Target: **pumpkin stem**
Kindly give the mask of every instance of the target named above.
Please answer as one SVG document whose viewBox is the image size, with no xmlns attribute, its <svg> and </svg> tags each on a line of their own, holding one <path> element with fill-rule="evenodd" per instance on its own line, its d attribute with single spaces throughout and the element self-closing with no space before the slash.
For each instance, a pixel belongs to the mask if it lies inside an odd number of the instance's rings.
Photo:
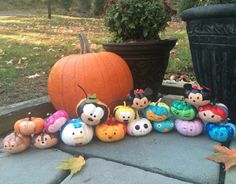
<svg viewBox="0 0 236 184">
<path fill-rule="evenodd" d="M 30 122 L 32 120 L 32 116 L 31 112 L 28 112 L 28 117 Z"/>
<path fill-rule="evenodd" d="M 92 53 L 91 52 L 91 48 L 87 38 L 85 34 L 83 33 L 79 33 L 80 47 L 81 47 L 80 50 L 80 54 Z"/>
<path fill-rule="evenodd" d="M 127 106 L 126 103 L 126 101 L 123 102 L 123 103 L 125 107 Z"/>
<path fill-rule="evenodd" d="M 78 84 L 77 85 L 84 93 L 87 99 L 88 95 L 83 87 Z"/>
</svg>

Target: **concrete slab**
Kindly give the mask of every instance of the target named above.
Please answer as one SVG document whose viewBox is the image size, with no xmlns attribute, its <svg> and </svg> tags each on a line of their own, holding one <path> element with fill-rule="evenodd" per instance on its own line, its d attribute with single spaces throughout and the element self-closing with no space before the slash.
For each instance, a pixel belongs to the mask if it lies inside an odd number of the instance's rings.
<svg viewBox="0 0 236 184">
<path fill-rule="evenodd" d="M 62 143 L 58 146 L 62 150 L 74 154 L 84 154 L 93 157 L 99 157 L 137 167 L 153 172 L 158 173 L 185 181 L 189 182 L 214 184 L 218 183 L 219 173 L 219 165 L 205 159 L 209 155 L 213 153 L 213 149 L 212 146 L 217 143 L 210 140 L 205 136 L 191 138 L 182 136 L 175 132 L 164 134 L 154 132 L 144 137 L 126 137 L 123 141 L 115 143 L 103 143 L 95 139 L 89 144 L 83 147 L 70 147 Z M 129 174 L 124 175 L 128 176 Z"/>
<path fill-rule="evenodd" d="M 77 175 L 70 179 L 71 177 L 70 176 L 65 179 L 62 183 L 63 184 L 77 184 L 81 183 L 92 184 L 152 184 L 156 183 L 163 184 L 186 184 L 188 183 L 182 181 L 170 178 L 157 174 L 149 172 L 136 168 L 117 163 L 109 161 L 108 161 L 101 159 L 91 158 L 86 161 L 86 165 L 84 169 Z"/>
<path fill-rule="evenodd" d="M 226 172 L 225 180 L 225 184 L 235 184 L 236 182 L 236 167 L 233 168 Z M 236 149 L 236 140 L 234 140 L 231 144 L 231 146 L 229 146 L 233 149 Z"/>
<path fill-rule="evenodd" d="M 9 155 L 4 153 L 0 153 L 0 177 L 1 183 L 8 184 L 29 184 L 38 183 L 42 184 L 57 183 L 61 182 L 68 174 L 68 172 L 62 171 L 57 168 L 59 164 L 67 158 L 71 156 L 71 155 L 55 149 L 41 150 L 30 149 L 22 153 L 13 155 Z"/>
</svg>

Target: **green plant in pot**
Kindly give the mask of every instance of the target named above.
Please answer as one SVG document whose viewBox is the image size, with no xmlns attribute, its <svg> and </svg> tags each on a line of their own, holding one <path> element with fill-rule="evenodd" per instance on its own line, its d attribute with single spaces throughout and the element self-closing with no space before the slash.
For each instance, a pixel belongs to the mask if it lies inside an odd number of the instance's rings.
<svg viewBox="0 0 236 184">
<path fill-rule="evenodd" d="M 106 6 L 105 23 L 113 37 L 112 41 L 109 43 L 104 43 L 103 46 L 105 50 L 113 52 L 121 56 L 126 61 L 130 68 L 134 79 L 134 88 L 143 88 L 150 87 L 156 92 L 157 92 L 162 82 L 168 63 L 170 50 L 175 46 L 177 39 L 167 40 L 161 40 L 158 34 L 159 32 L 164 30 L 168 23 L 171 19 L 171 15 L 174 11 L 166 1 L 158 0 L 109 0 Z"/>
<path fill-rule="evenodd" d="M 196 5 L 205 5 L 203 6 L 184 10 L 181 15 L 182 19 L 187 22 L 187 29 L 189 40 L 192 57 L 193 66 L 196 77 L 201 86 L 205 86 L 211 89 L 212 97 L 218 101 L 225 104 L 230 108 L 230 117 L 236 120 L 236 54 L 236 0 L 201 0 L 196 1 Z"/>
</svg>

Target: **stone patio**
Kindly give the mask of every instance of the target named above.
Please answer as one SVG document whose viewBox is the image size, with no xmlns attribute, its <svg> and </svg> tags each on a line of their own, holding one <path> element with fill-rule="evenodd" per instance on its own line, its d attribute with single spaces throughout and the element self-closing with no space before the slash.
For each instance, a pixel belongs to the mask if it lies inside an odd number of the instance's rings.
<svg viewBox="0 0 236 184">
<path fill-rule="evenodd" d="M 197 137 L 184 137 L 175 131 L 170 133 L 164 134 L 155 132 L 143 137 L 132 137 L 128 136 L 122 141 L 114 143 L 105 143 L 101 142 L 95 138 L 91 143 L 82 147 L 71 147 L 61 143 L 54 149 L 42 150 L 37 150 L 32 147 L 28 150 L 22 153 L 14 155 L 9 155 L 0 150 L 0 183 L 9 184 L 29 184 L 33 183 L 46 184 L 52 183 L 73 184 L 78 184 L 82 183 L 91 184 L 152 184 L 183 184 L 187 183 L 202 184 L 214 184 L 223 183 L 224 179 L 220 169 L 219 164 L 206 160 L 206 157 L 214 152 L 213 145 L 218 144 L 210 140 L 204 135 Z M 80 173 L 72 178 L 70 177 L 68 172 L 62 171 L 57 168 L 62 161 L 73 155 L 83 155 L 86 159 L 86 165 Z M 235 184 L 236 171 L 226 173 L 225 184 Z M 163 101 L 170 103 L 174 99 L 182 97 L 174 96 L 170 96 Z M 234 141 L 231 146 L 236 148 L 236 141 Z"/>
</svg>

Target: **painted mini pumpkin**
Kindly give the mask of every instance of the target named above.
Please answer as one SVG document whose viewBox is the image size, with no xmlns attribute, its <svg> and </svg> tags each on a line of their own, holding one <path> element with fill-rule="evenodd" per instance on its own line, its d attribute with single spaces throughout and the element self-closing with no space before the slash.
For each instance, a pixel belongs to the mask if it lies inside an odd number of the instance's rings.
<svg viewBox="0 0 236 184">
<path fill-rule="evenodd" d="M 61 134 L 61 138 L 64 143 L 71 146 L 78 146 L 87 144 L 92 140 L 94 132 L 92 127 L 86 124 L 79 118 L 78 119 L 74 119 L 70 120 L 62 127 Z"/>
<path fill-rule="evenodd" d="M 186 102 L 195 106 L 203 106 L 209 104 L 211 99 L 210 90 L 208 88 L 199 86 L 193 86 L 190 84 L 186 84 L 184 85 L 185 93 L 185 100 Z"/>
<path fill-rule="evenodd" d="M 28 136 L 24 136 L 20 134 L 14 133 L 12 133 L 8 135 L 3 139 L 3 147 L 5 151 L 12 154 L 22 152 L 29 148 L 30 144 L 30 137 Z"/>
<path fill-rule="evenodd" d="M 113 113 L 114 116 L 117 121 L 121 122 L 128 123 L 134 120 L 136 115 L 135 110 L 132 108 L 126 105 L 126 102 L 124 102 L 124 105 L 120 105 L 114 108 Z"/>
<path fill-rule="evenodd" d="M 159 122 L 163 121 L 167 119 L 169 115 L 170 109 L 168 105 L 162 102 L 157 102 L 159 103 L 152 103 L 147 107 L 145 108 L 144 112 L 144 116 L 151 121 Z"/>
<path fill-rule="evenodd" d="M 145 118 L 139 118 L 139 115 L 135 120 L 129 123 L 128 122 L 127 129 L 127 133 L 132 136 L 143 136 L 149 134 L 152 130 L 152 126 L 149 120 Z"/>
<path fill-rule="evenodd" d="M 68 113 L 66 111 L 62 110 L 59 110 L 57 111 L 46 119 L 44 126 L 45 129 L 47 133 L 57 133 L 66 122 L 68 121 L 69 117 Z"/>
<path fill-rule="evenodd" d="M 108 119 L 109 113 L 109 109 L 106 104 L 102 103 L 101 101 L 96 98 L 96 95 L 88 95 L 88 97 L 84 99 L 81 100 L 76 109 L 78 116 L 78 117 L 82 119 L 82 121 L 89 125 L 94 126 L 104 122 Z"/>
<path fill-rule="evenodd" d="M 36 135 L 34 135 L 33 139 L 33 143 L 36 148 L 41 149 L 45 149 L 50 148 L 54 146 L 58 143 L 58 138 L 56 134 L 52 134 L 46 133 L 43 132 L 43 133 Z"/>
<path fill-rule="evenodd" d="M 153 125 L 153 129 L 158 132 L 165 133 L 169 132 L 175 129 L 175 124 L 174 126 L 175 122 L 174 119 L 167 119 L 169 120 L 165 120 L 160 122 L 154 122 Z"/>
<path fill-rule="evenodd" d="M 151 100 L 153 93 L 152 89 L 148 88 L 144 89 L 146 90 L 140 89 L 130 90 L 130 93 L 128 95 L 127 101 L 130 106 L 137 110 L 141 110 L 147 107 L 151 102 Z"/>
<path fill-rule="evenodd" d="M 221 103 L 218 103 L 214 105 L 206 105 L 198 108 L 198 114 L 201 119 L 205 122 L 220 123 L 224 121 L 225 121 L 228 116 L 228 109 L 225 105 Z"/>
<path fill-rule="evenodd" d="M 197 119 L 191 120 L 190 121 L 177 119 L 175 121 L 175 126 L 177 131 L 181 134 L 185 136 L 196 136 L 200 135 L 203 131 L 204 127 L 204 125 L 202 121 L 200 119 L 196 118 Z"/>
<path fill-rule="evenodd" d="M 31 117 L 31 113 L 29 113 L 29 117 L 27 118 L 21 119 L 17 121 L 14 125 L 14 129 L 16 133 L 19 133 L 25 136 L 28 136 L 32 134 L 37 134 L 41 133 L 44 127 L 45 122 L 42 118 L 36 117 Z"/>
<path fill-rule="evenodd" d="M 126 125 L 124 123 L 110 119 L 104 123 L 100 124 L 96 126 L 96 135 L 98 138 L 99 139 L 104 142 L 113 142 L 121 140 L 125 137 L 126 133 Z"/>
<path fill-rule="evenodd" d="M 171 112 L 175 118 L 185 120 L 191 120 L 195 118 L 197 110 L 196 109 L 193 105 L 187 103 L 187 102 L 181 100 L 178 100 L 174 101 L 171 105 L 170 110 L 171 108 Z"/>
<path fill-rule="evenodd" d="M 209 138 L 215 141 L 223 143 L 224 142 L 230 141 L 235 137 L 236 133 L 236 129 L 235 125 L 231 123 L 221 124 L 211 123 L 207 123 L 205 127 L 205 131 Z"/>
</svg>

